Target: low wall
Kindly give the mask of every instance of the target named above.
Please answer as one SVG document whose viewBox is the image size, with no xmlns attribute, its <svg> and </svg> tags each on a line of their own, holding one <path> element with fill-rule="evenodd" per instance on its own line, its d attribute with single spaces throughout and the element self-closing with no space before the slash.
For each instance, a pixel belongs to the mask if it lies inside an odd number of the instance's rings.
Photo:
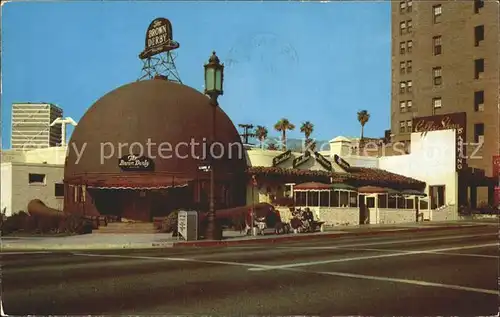
<svg viewBox="0 0 500 317">
<path fill-rule="evenodd" d="M 433 221 L 450 221 L 457 220 L 459 219 L 458 212 L 458 211 L 455 205 L 449 205 L 433 210 L 431 210 L 430 215 L 430 220 Z"/>
<path fill-rule="evenodd" d="M 378 208 L 379 216 L 379 224 L 391 224 L 408 223 L 412 223 L 416 222 L 416 210 L 408 209 L 400 209 Z"/>
<path fill-rule="evenodd" d="M 338 226 L 342 225 L 347 226 L 359 225 L 359 208 L 347 208 L 325 207 L 320 207 L 319 210 L 319 220 L 325 222 L 325 226 Z"/>
</svg>

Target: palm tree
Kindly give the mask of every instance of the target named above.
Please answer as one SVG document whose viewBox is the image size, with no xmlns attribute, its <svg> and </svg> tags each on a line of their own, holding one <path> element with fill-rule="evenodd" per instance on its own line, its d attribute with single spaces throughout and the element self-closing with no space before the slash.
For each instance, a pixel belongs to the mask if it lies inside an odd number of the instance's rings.
<svg viewBox="0 0 500 317">
<path fill-rule="evenodd" d="M 315 148 L 315 145 L 310 138 L 310 136 L 314 130 L 314 124 L 313 124 L 309 121 L 307 121 L 302 123 L 300 130 L 305 136 L 305 144 L 306 148 L 310 148 L 313 152 Z"/>
<path fill-rule="evenodd" d="M 274 127 L 277 131 L 282 133 L 282 150 L 285 151 L 286 151 L 286 131 L 289 130 L 293 130 L 295 129 L 295 125 L 291 123 L 288 119 L 284 118 L 283 118 L 277 122 Z"/>
<path fill-rule="evenodd" d="M 266 127 L 259 125 L 257 125 L 254 134 L 258 139 L 260 141 L 261 149 L 265 148 L 264 147 L 264 142 L 268 135 L 268 131 Z"/>
<path fill-rule="evenodd" d="M 364 136 L 364 128 L 365 124 L 369 121 L 370 115 L 367 110 L 362 110 L 358 112 L 357 113 L 357 118 L 359 122 L 361 125 L 361 140 L 363 140 Z"/>
</svg>

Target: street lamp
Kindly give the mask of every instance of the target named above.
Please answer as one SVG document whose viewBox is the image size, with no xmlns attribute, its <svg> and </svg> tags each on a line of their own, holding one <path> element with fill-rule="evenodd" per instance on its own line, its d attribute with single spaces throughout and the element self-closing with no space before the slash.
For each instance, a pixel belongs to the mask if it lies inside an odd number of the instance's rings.
<svg viewBox="0 0 500 317">
<path fill-rule="evenodd" d="M 208 63 L 204 65 L 205 75 L 205 88 L 204 93 L 210 97 L 210 103 L 212 107 L 212 124 L 211 139 L 212 145 L 215 141 L 216 127 L 216 113 L 218 105 L 218 97 L 223 94 L 223 77 L 224 65 L 220 63 L 219 59 L 214 51 L 209 59 Z M 216 223 L 215 204 L 215 199 L 214 195 L 215 187 L 215 161 L 212 156 L 213 146 L 210 146 L 210 189 L 208 221 L 205 236 L 206 239 L 213 240 L 222 240 L 222 228 Z"/>
</svg>

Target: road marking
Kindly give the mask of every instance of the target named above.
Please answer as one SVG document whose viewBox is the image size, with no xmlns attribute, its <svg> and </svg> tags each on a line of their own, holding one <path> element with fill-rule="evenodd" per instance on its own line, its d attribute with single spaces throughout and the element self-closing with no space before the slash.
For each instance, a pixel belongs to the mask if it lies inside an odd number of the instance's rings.
<svg viewBox="0 0 500 317">
<path fill-rule="evenodd" d="M 281 265 L 274 266 L 274 268 L 259 268 L 255 267 L 247 270 L 254 271 L 266 271 L 276 269 L 291 268 L 317 265 L 344 262 L 373 259 L 382 258 L 403 256 L 406 255 L 415 255 L 424 254 L 430 252 L 443 252 L 447 251 L 467 249 L 484 247 L 493 246 L 499 246 L 498 242 L 489 244 L 467 246 L 448 248 L 414 251 L 401 251 L 403 252 L 392 251 L 398 253 L 385 254 L 369 256 L 364 256 L 347 258 L 327 260 L 296 263 Z"/>
<path fill-rule="evenodd" d="M 305 246 L 288 246 L 278 247 L 276 248 L 289 249 L 312 249 L 310 250 L 334 249 L 346 247 L 359 247 L 375 245 L 386 245 L 406 243 L 423 242 L 433 241 L 450 240 L 456 239 L 477 237 L 490 236 L 498 236 L 498 233 L 490 233 L 486 234 L 466 235 L 455 236 L 451 236 L 431 238 L 416 239 L 396 240 L 377 242 L 361 243 L 331 246 L 303 247 Z"/>
<path fill-rule="evenodd" d="M 309 271 L 301 269 L 287 268 L 277 268 L 273 267 L 273 269 L 310 274 L 316 274 L 332 276 L 336 276 L 352 278 L 372 280 L 388 282 L 401 283 L 422 286 L 438 287 L 457 290 L 488 294 L 499 295 L 499 291 L 454 285 L 437 283 L 415 280 L 391 278 L 389 277 L 381 277 L 366 275 L 337 272 L 323 272 Z M 100 254 L 78 253 L 72 253 L 73 255 L 95 257 L 113 257 L 120 258 L 143 259 L 153 260 L 176 261 L 182 261 L 199 263 L 218 264 L 237 266 L 261 268 L 270 266 L 246 263 L 218 261 L 206 261 L 187 258 L 165 258 L 142 256 L 135 256 L 113 255 Z"/>
<path fill-rule="evenodd" d="M 456 285 L 437 283 L 418 280 L 403 279 L 386 277 L 382 277 L 367 275 L 337 272 L 311 272 L 318 274 L 336 276 L 354 278 L 372 280 L 389 282 L 402 283 L 423 286 L 427 286 L 444 288 L 458 290 L 496 295 L 500 295 L 500 292 L 495 290 L 482 289 Z"/>
<path fill-rule="evenodd" d="M 499 259 L 499 256 L 491 255 L 476 254 L 458 253 L 453 253 L 438 251 L 419 251 L 423 254 L 432 254 L 441 255 L 460 256 L 471 257 L 492 258 Z M 386 252 L 411 252 L 413 251 L 406 250 L 384 249 L 362 248 L 338 248 L 353 251 L 358 251 L 356 250 L 363 251 Z M 487 244 L 489 245 L 484 245 L 485 247 L 492 246 L 492 245 Z M 493 244 L 493 246 L 498 246 L 498 244 Z M 475 246 L 476 248 L 482 246 Z M 462 248 L 460 249 L 464 249 L 466 248 Z M 447 251 L 451 251 L 453 250 L 449 250 Z"/>
<path fill-rule="evenodd" d="M 38 251 L 26 252 L 20 251 L 18 252 L 0 252 L 0 256 L 3 255 L 18 255 L 35 254 L 43 254 L 54 253 L 50 251 Z"/>
</svg>

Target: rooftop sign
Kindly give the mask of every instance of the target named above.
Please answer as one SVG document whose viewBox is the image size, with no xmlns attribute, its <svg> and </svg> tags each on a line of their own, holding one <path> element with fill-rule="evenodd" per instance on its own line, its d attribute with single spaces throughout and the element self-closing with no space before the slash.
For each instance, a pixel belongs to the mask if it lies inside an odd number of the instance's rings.
<svg viewBox="0 0 500 317">
<path fill-rule="evenodd" d="M 157 18 L 151 22 L 147 30 L 145 42 L 145 50 L 138 56 L 142 59 L 149 58 L 160 53 L 170 51 L 179 48 L 179 43 L 173 40 L 173 35 L 171 22 L 165 18 Z"/>
</svg>

